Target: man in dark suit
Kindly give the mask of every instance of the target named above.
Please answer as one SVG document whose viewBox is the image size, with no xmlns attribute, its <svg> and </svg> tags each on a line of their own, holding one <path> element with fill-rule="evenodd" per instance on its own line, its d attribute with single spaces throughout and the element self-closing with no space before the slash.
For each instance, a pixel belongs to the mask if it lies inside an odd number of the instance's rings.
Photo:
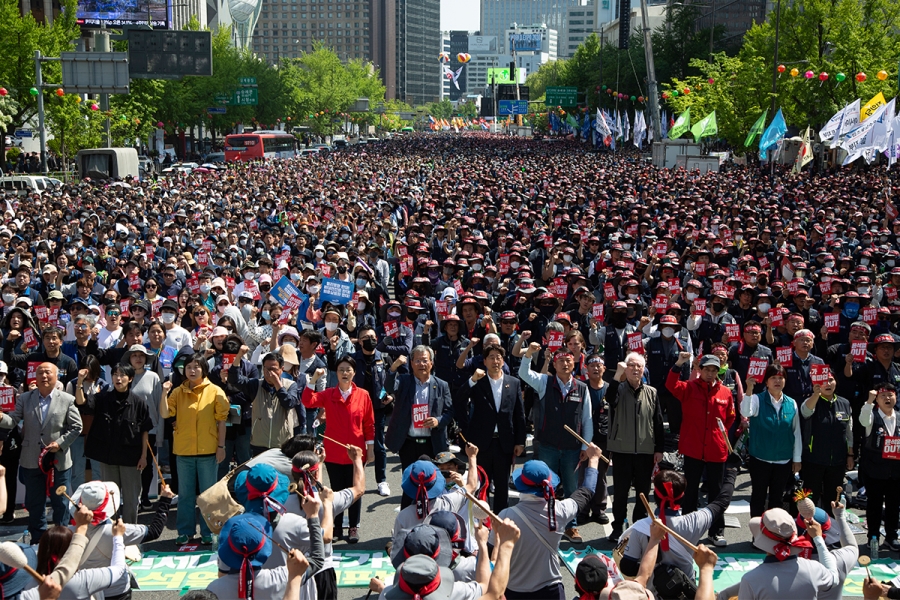
<svg viewBox="0 0 900 600">
<path fill-rule="evenodd" d="M 492 344 L 483 349 L 482 356 L 487 372 L 479 367 L 460 391 L 462 405 L 466 407 L 465 413 L 457 416 L 457 421 L 469 442 L 486 451 L 481 454 L 484 458 L 481 464 L 494 485 L 493 509 L 496 514 L 508 507 L 508 482 L 514 458 L 523 454 L 525 446 L 525 419 L 519 380 L 503 373 L 505 351 L 500 345 Z"/>
<path fill-rule="evenodd" d="M 384 388 L 395 397 L 395 407 L 388 425 L 385 441 L 387 448 L 400 456 L 402 470 L 425 454 L 432 458 L 438 453 L 448 449 L 447 428 L 453 417 L 452 402 L 448 383 L 432 375 L 434 352 L 429 346 L 419 345 L 411 352 L 412 374 L 397 375 L 396 371 L 407 362 L 406 356 L 400 356 L 393 363 L 387 376 Z M 412 503 L 412 499 L 405 494 L 401 503 L 401 509 Z"/>
<path fill-rule="evenodd" d="M 28 526 L 32 541 L 36 543 L 47 529 L 44 507 L 49 495 L 53 509 L 53 524 L 58 525 L 67 523 L 69 518 L 68 501 L 54 492 L 57 486 L 68 486 L 72 460 L 69 448 L 82 431 L 82 422 L 73 396 L 57 389 L 59 374 L 57 366 L 45 361 L 36 368 L 36 388 L 19 396 L 14 410 L 10 413 L 0 415 L 0 428 L 11 429 L 23 421 L 23 449 L 20 461 L 20 479 L 26 488 L 25 505 L 29 515 Z M 54 476 L 53 487 L 49 490 L 47 472 L 52 469 Z M 46 458 L 41 455 L 46 448 Z"/>
</svg>

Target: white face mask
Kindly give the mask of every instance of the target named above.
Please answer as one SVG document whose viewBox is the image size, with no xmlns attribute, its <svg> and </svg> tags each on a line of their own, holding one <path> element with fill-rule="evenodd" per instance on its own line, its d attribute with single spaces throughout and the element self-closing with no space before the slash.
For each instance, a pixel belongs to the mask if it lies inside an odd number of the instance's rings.
<svg viewBox="0 0 900 600">
<path fill-rule="evenodd" d="M 320 286 L 316 285 L 314 286 L 310 286 L 309 285 L 308 290 L 310 294 L 316 294 L 320 291 Z"/>
<path fill-rule="evenodd" d="M 336 330 L 338 326 L 338 324 L 333 322 L 325 322 L 325 328 L 328 332 L 332 332 Z"/>
<path fill-rule="evenodd" d="M 697 298 L 698 294 L 691 292 L 685 292 L 685 297 L 688 301 L 692 301 Z"/>
<path fill-rule="evenodd" d="M 895 260 L 893 259 L 888 259 L 886 262 L 887 266 L 890 267 L 894 267 L 895 265 Z"/>
<path fill-rule="evenodd" d="M 219 314 L 224 314 L 229 305 L 221 304 L 223 305 L 217 305 L 217 310 Z"/>
<path fill-rule="evenodd" d="M 201 293 L 206 294 L 210 293 L 211 287 L 209 284 L 202 284 L 201 286 L 200 284 L 200 289 Z"/>
<path fill-rule="evenodd" d="M 289 341 L 285 341 L 283 345 L 288 346 L 295 347 L 296 349 L 297 343 L 297 342 L 293 340 L 287 340 Z"/>
<path fill-rule="evenodd" d="M 245 280 L 250 281 L 254 279 L 255 275 L 255 273 L 251 272 L 245 272 L 243 276 Z"/>
<path fill-rule="evenodd" d="M 867 295 L 869 292 L 869 288 L 865 286 L 862 286 L 857 288 L 857 292 L 862 295 Z"/>
<path fill-rule="evenodd" d="M 359 311 L 363 311 L 365 310 L 367 305 L 365 301 L 358 301 L 357 304 L 357 310 Z"/>
<path fill-rule="evenodd" d="M 623 243 L 622 246 L 624 250 L 630 250 L 631 246 L 631 244 L 629 243 Z"/>
<path fill-rule="evenodd" d="M 637 300 L 639 296 L 639 294 L 633 293 L 629 293 L 628 296 L 628 298 L 633 300 Z"/>
<path fill-rule="evenodd" d="M 762 314 L 767 314 L 771 308 L 770 304 L 766 303 L 762 303 L 758 304 L 758 311 Z"/>
<path fill-rule="evenodd" d="M 520 263 L 514 261 L 510 263 L 510 268 L 513 269 L 517 269 L 520 265 Z"/>
<path fill-rule="evenodd" d="M 386 315 L 391 319 L 399 319 L 401 315 L 401 313 L 395 312 L 390 312 Z"/>
<path fill-rule="evenodd" d="M 567 262 L 571 262 L 573 258 L 573 255 L 569 254 L 565 254 L 563 257 L 564 261 Z"/>
<path fill-rule="evenodd" d="M 826 261 L 824 264 L 825 267 L 830 268 L 834 268 L 835 264 L 834 261 Z"/>
<path fill-rule="evenodd" d="M 297 281 L 301 279 L 303 274 L 299 273 L 291 273 L 289 278 L 293 281 Z"/>
<path fill-rule="evenodd" d="M 865 266 L 869 265 L 870 261 L 868 258 L 863 258 L 861 259 L 860 260 L 860 265 Z"/>
<path fill-rule="evenodd" d="M 476 272 L 480 272 L 482 269 L 482 265 L 477 263 L 471 265 L 472 270 Z"/>
<path fill-rule="evenodd" d="M 17 296 L 14 294 L 3 294 L 2 296 L 4 303 L 8 304 L 12 304 L 15 300 Z"/>
<path fill-rule="evenodd" d="M 173 313 L 167 312 L 161 314 L 161 321 L 165 324 L 173 324 L 177 316 Z"/>
<path fill-rule="evenodd" d="M 317 251 L 316 250 L 315 255 L 318 259 L 322 259 L 324 257 L 325 253 L 321 251 Z"/>
<path fill-rule="evenodd" d="M 675 331 L 674 328 L 670 327 L 666 327 L 661 330 L 662 335 L 666 338 L 670 338 L 674 336 Z"/>
</svg>

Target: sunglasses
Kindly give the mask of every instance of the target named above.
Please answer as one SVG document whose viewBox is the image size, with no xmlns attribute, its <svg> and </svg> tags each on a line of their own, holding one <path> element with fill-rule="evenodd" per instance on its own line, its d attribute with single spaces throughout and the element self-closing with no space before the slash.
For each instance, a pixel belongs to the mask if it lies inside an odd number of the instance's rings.
<svg viewBox="0 0 900 600">
<path fill-rule="evenodd" d="M 115 311 L 109 311 L 111 312 L 107 312 L 107 317 L 119 317 L 120 315 L 120 313 Z"/>
<path fill-rule="evenodd" d="M 193 315 L 195 317 L 205 316 L 206 314 L 206 313 L 202 311 L 197 311 L 199 312 L 194 312 Z"/>
</svg>

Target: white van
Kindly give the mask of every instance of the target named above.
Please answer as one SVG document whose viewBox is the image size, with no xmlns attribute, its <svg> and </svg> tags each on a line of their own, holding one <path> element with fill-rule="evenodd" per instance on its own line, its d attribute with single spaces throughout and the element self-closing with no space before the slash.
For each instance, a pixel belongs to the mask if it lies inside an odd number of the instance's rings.
<svg viewBox="0 0 900 600">
<path fill-rule="evenodd" d="M 89 177 L 95 180 L 104 179 L 124 179 L 130 176 L 141 178 L 140 167 L 137 150 L 133 148 L 101 148 L 99 149 L 86 149 L 78 151 L 76 158 L 76 169 L 81 178 Z"/>
<path fill-rule="evenodd" d="M 0 191 L 11 192 L 15 192 L 20 195 L 25 195 L 34 192 L 42 192 L 46 190 L 52 190 L 62 183 L 57 180 L 42 176 L 19 175 L 0 177 Z"/>
</svg>

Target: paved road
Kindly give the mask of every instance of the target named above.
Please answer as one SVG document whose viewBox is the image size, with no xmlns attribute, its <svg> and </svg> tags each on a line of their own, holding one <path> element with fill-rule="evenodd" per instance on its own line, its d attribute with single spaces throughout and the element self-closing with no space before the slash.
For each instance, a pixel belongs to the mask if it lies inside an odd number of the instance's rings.
<svg viewBox="0 0 900 600">
<path fill-rule="evenodd" d="M 369 490 L 363 497 L 363 514 L 360 534 L 363 541 L 352 547 L 342 541 L 336 541 L 335 549 L 383 551 L 386 543 L 390 538 L 397 507 L 399 506 L 400 479 L 399 459 L 395 456 L 388 456 L 388 479 L 393 495 L 387 498 L 380 497 L 374 490 L 374 471 L 371 466 L 366 469 L 367 486 Z M 737 514 L 742 528 L 726 528 L 726 537 L 729 543 L 726 550 L 730 553 L 751 553 L 755 551 L 749 542 L 750 538 L 747 526 L 749 513 Z M 579 528 L 585 541 L 579 548 L 589 544 L 596 548 L 608 550 L 613 546 L 605 540 L 610 527 L 592 523 Z M 175 509 L 170 514 L 169 524 L 161 539 L 145 545 L 144 549 L 165 552 L 175 551 Z M 734 500 L 749 501 L 750 489 L 749 476 L 744 472 L 739 477 Z M 141 600 L 175 600 L 180 594 L 172 592 L 136 592 L 135 597 Z M 366 589 L 340 588 L 339 600 L 349 600 L 366 597 Z M 567 597 L 576 597 L 573 579 L 566 569 L 562 568 Z M 21 517 L 14 525 L 20 530 L 24 527 L 25 521 Z M 140 522 L 148 522 L 150 513 L 141 515 Z M 860 535 L 856 539 L 861 545 L 865 544 L 864 536 Z M 0 535 L 12 532 L 10 528 L 0 529 Z M 564 540 L 561 547 L 566 548 L 571 545 Z M 18 511 L 17 515 L 24 517 L 24 511 Z M 632 513 L 629 506 L 629 518 Z"/>
</svg>

